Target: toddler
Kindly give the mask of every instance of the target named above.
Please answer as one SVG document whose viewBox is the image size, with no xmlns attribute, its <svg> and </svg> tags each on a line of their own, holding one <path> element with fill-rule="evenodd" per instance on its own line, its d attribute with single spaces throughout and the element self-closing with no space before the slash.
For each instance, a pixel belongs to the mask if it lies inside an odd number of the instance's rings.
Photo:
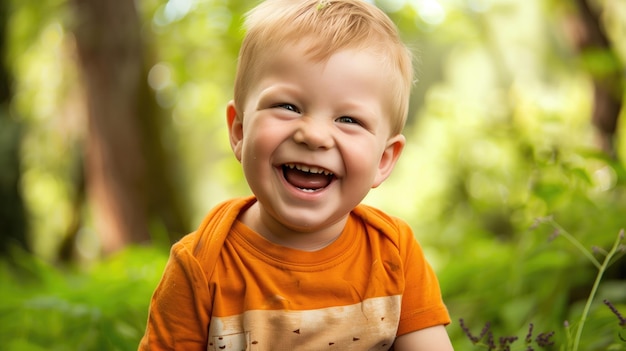
<svg viewBox="0 0 626 351">
<path fill-rule="evenodd" d="M 361 203 L 370 189 L 378 186 L 390 175 L 406 142 L 401 132 L 405 123 L 413 74 L 410 53 L 399 38 L 396 27 L 382 11 L 363 0 L 266 0 L 249 13 L 245 22 L 247 31 L 240 52 L 233 100 L 227 105 L 226 117 L 231 147 L 242 167 L 253 196 L 226 201 L 212 209 L 198 229 L 174 245 L 161 281 L 152 298 L 146 332 L 138 349 L 143 350 L 400 350 L 448 351 L 453 349 L 444 326 L 451 322 L 435 275 L 407 223 Z"/>
</svg>

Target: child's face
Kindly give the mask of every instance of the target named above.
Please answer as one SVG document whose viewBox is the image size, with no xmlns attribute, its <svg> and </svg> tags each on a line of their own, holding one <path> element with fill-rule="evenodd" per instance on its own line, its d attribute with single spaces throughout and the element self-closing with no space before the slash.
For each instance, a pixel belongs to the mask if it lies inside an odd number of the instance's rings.
<svg viewBox="0 0 626 351">
<path fill-rule="evenodd" d="M 236 156 L 241 162 L 249 186 L 258 199 L 261 221 L 274 229 L 302 232 L 325 231 L 332 227 L 341 228 L 348 214 L 366 195 L 370 189 L 382 183 L 391 172 L 404 145 L 404 136 L 398 135 L 390 136 L 390 81 L 376 56 L 362 50 L 346 50 L 336 53 L 326 62 L 316 62 L 305 57 L 303 46 L 286 46 L 273 56 L 249 91 L 243 111 L 236 111 L 233 102 L 228 107 L 228 119 L 232 146 Z"/>
</svg>

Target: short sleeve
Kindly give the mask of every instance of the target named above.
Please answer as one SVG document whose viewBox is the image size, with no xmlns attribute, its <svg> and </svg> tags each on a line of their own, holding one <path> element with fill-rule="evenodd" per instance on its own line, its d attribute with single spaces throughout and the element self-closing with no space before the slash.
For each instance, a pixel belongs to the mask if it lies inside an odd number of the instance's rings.
<svg viewBox="0 0 626 351">
<path fill-rule="evenodd" d="M 147 327 L 139 346 L 139 350 L 168 350 L 205 351 L 211 312 L 211 299 L 206 276 L 199 263 L 182 241 L 173 246 L 161 280 L 152 297 L 150 305 Z"/>
<path fill-rule="evenodd" d="M 433 269 L 427 261 L 421 247 L 414 237 L 411 228 L 402 222 L 400 226 L 402 230 L 401 246 L 407 249 L 402 250 L 404 255 L 405 281 L 405 289 L 402 299 L 402 306 L 399 325 L 397 335 L 401 335 L 429 327 L 440 325 L 446 325 L 450 323 L 450 318 L 446 307 L 442 299 L 440 288 L 436 275 Z"/>
</svg>

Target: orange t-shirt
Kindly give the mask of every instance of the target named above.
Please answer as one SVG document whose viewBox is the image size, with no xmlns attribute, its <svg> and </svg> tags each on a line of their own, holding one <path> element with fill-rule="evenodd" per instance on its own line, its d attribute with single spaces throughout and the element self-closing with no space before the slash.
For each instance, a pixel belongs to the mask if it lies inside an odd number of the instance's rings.
<svg viewBox="0 0 626 351">
<path fill-rule="evenodd" d="M 146 332 L 139 346 L 140 350 L 273 350 L 388 350 L 396 336 L 428 327 L 450 323 L 449 315 L 442 300 L 437 279 L 407 223 L 361 204 L 351 213 L 343 232 L 332 244 L 318 251 L 310 252 L 287 248 L 271 243 L 237 220 L 238 214 L 256 200 L 252 197 L 228 201 L 216 207 L 207 217 L 199 229 L 174 245 L 162 279 L 152 298 Z"/>
</svg>

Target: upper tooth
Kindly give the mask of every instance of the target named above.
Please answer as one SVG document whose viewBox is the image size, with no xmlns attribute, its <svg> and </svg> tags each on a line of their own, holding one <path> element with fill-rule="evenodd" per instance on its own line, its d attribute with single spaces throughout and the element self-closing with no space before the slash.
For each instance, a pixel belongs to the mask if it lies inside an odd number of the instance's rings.
<svg viewBox="0 0 626 351">
<path fill-rule="evenodd" d="M 298 164 L 287 164 L 286 166 L 292 169 L 296 169 L 301 171 L 306 172 L 321 174 L 329 175 L 333 173 L 331 172 L 326 170 L 318 167 L 313 166 L 309 166 Z"/>
</svg>

